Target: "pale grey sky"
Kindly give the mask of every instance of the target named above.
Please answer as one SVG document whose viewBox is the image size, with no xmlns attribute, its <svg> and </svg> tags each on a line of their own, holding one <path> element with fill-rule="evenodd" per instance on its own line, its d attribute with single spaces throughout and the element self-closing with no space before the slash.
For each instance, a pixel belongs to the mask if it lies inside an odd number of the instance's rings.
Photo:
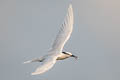
<svg viewBox="0 0 120 80">
<path fill-rule="evenodd" d="M 47 54 L 47 51 L 50 47 L 55 38 L 67 12 L 68 5 L 71 3 L 71 0 L 0 0 L 0 80 L 62 80 L 116 80 L 120 80 L 120 0 L 74 0 L 72 1 L 74 13 L 74 29 L 72 35 L 70 39 L 65 46 L 64 50 L 69 51 L 81 58 L 77 62 L 72 58 L 62 61 L 58 61 L 52 69 L 44 74 L 43 75 L 33 76 L 29 75 L 41 64 L 37 63 L 23 65 L 22 63 L 27 60 Z"/>
</svg>

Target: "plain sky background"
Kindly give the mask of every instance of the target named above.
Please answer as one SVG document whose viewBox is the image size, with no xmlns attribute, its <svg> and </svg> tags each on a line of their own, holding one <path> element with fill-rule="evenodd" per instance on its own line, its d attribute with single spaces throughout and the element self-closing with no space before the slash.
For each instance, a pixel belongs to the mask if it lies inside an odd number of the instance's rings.
<svg viewBox="0 0 120 80">
<path fill-rule="evenodd" d="M 65 46 L 64 51 L 69 51 L 81 58 L 77 61 L 72 58 L 67 59 L 63 61 L 58 61 L 52 69 L 45 73 L 41 75 L 33 76 L 29 75 L 41 64 L 37 63 L 27 64 L 23 65 L 22 63 L 27 60 L 47 54 L 48 49 L 50 48 L 61 25 L 67 12 L 68 7 L 72 0 L 0 0 L 0 80 L 120 80 L 120 0 L 73 0 L 72 2 L 74 13 L 74 29 L 72 35 L 70 39 Z"/>
</svg>

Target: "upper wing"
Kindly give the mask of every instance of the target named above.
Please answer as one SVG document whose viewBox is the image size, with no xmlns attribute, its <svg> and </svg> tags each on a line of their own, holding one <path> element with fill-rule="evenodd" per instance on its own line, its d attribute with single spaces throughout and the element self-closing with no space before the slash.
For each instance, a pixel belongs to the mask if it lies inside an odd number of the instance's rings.
<svg viewBox="0 0 120 80">
<path fill-rule="evenodd" d="M 61 27 L 59 32 L 58 35 L 57 35 L 55 40 L 52 46 L 51 52 L 52 51 L 62 51 L 63 48 L 65 44 L 69 38 L 72 32 L 73 26 L 73 11 L 72 6 L 70 3 L 68 10 L 68 12 L 66 16 L 63 24 L 62 23 L 62 27 Z"/>
<path fill-rule="evenodd" d="M 56 62 L 56 57 L 52 56 L 50 56 L 46 58 L 44 62 L 43 60 L 43 64 L 39 67 L 37 68 L 35 72 L 32 73 L 32 75 L 36 75 L 41 74 L 47 71 L 53 67 L 53 66 Z"/>
</svg>

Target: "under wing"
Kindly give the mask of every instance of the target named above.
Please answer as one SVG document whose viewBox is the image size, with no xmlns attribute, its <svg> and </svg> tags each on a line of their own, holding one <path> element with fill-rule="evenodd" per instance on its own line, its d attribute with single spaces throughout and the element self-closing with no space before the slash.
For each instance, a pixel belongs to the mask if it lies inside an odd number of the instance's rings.
<svg viewBox="0 0 120 80">
<path fill-rule="evenodd" d="M 53 67 L 53 66 L 56 62 L 56 57 L 54 56 L 50 56 L 46 58 L 41 65 L 41 66 L 36 69 L 35 72 L 34 72 L 30 75 L 36 75 L 41 74 L 47 71 Z"/>
<path fill-rule="evenodd" d="M 54 42 L 52 46 L 52 49 L 49 51 L 56 51 L 61 52 L 65 44 L 69 38 L 72 32 L 73 26 L 73 11 L 72 6 L 70 3 L 68 10 L 68 12 L 63 23 L 61 28 L 60 29 L 59 33 L 58 33 Z"/>
</svg>

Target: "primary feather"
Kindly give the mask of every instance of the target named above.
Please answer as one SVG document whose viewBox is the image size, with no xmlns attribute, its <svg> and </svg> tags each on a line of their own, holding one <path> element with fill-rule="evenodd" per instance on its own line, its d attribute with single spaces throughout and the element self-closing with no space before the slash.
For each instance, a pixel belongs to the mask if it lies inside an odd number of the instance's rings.
<svg viewBox="0 0 120 80">
<path fill-rule="evenodd" d="M 58 33 L 54 42 L 52 46 L 51 52 L 52 51 L 57 51 L 62 52 L 62 50 L 65 44 L 69 38 L 72 32 L 73 26 L 73 11 L 72 6 L 70 3 L 68 10 L 68 12 L 63 23 L 61 29 L 60 27 L 59 33 Z"/>
</svg>

